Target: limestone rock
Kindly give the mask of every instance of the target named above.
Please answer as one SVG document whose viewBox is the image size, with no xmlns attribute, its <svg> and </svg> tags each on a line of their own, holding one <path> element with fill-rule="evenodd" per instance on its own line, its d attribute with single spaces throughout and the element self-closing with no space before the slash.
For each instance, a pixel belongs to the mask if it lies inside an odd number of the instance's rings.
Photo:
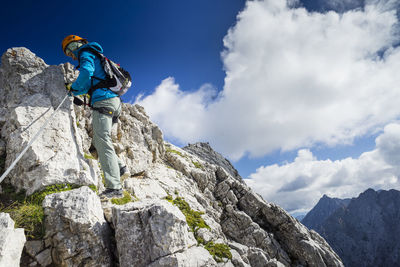
<svg viewBox="0 0 400 267">
<path fill-rule="evenodd" d="M 324 239 L 320 238 L 315 238 L 310 231 L 285 211 L 274 204 L 265 202 L 261 197 L 254 193 L 246 185 L 239 183 L 232 178 L 221 177 L 224 179 L 217 187 L 217 196 L 223 198 L 231 189 L 239 201 L 237 205 L 227 206 L 227 220 L 232 221 L 231 225 L 249 225 L 245 230 L 253 233 L 247 236 L 245 243 L 252 241 L 247 238 L 252 236 L 258 247 L 262 248 L 271 255 L 277 256 L 277 260 L 285 264 L 295 264 L 317 266 L 343 266 L 343 265 L 336 253 L 331 249 Z M 230 236 L 237 232 L 246 233 L 242 231 L 230 231 L 230 228 L 225 228 L 225 233 Z M 267 231 L 271 233 L 266 235 L 263 231 Z M 242 218 L 235 223 L 236 218 Z M 243 213 L 249 216 L 247 218 Z M 241 213 L 241 216 L 236 216 Z"/>
<path fill-rule="evenodd" d="M 34 257 L 42 251 L 44 247 L 43 241 L 41 240 L 30 240 L 32 241 L 27 241 L 25 245 L 26 252 L 32 257 Z"/>
<path fill-rule="evenodd" d="M 60 66 L 49 66 L 26 48 L 12 48 L 3 54 L 0 70 L 0 87 L 2 91 L 0 95 L 0 102 L 9 116 L 1 129 L 1 135 L 6 145 L 6 168 L 14 160 L 49 118 L 66 94 L 64 82 L 64 74 Z M 19 189 L 25 189 L 28 195 L 48 185 L 60 183 L 68 183 L 84 185 L 98 184 L 98 180 L 83 157 L 83 151 L 80 145 L 80 137 L 76 135 L 74 119 L 71 115 L 72 102 L 68 99 L 60 109 L 44 131 L 33 144 L 14 169 L 8 176 L 8 180 Z"/>
<path fill-rule="evenodd" d="M 43 202 L 46 218 L 46 237 L 51 245 L 53 260 L 56 265 L 67 266 L 79 266 L 83 263 L 87 266 L 110 266 L 111 260 L 110 243 L 109 239 L 111 233 L 108 225 L 104 218 L 100 200 L 92 190 L 85 186 L 78 189 L 54 194 L 48 195 Z"/>
<path fill-rule="evenodd" d="M 174 206 L 166 200 L 159 200 L 155 201 L 145 201 L 130 203 L 126 205 L 113 207 L 113 222 L 115 229 L 115 235 L 119 257 L 120 267 L 128 266 L 146 266 L 159 259 L 184 250 L 189 247 L 194 246 L 196 243 L 192 233 L 190 233 L 185 217 L 178 208 Z"/>
<path fill-rule="evenodd" d="M 231 250 L 232 257 L 232 261 L 231 259 L 233 265 L 239 267 L 247 267 L 252 266 L 247 263 L 246 263 L 240 254 L 235 250 Z M 247 260 L 247 257 L 244 258 Z"/>
<path fill-rule="evenodd" d="M 261 249 L 253 248 L 254 249 L 250 249 L 248 253 L 248 257 L 251 266 L 267 266 L 269 260 L 266 255 Z"/>
<path fill-rule="evenodd" d="M 149 267 L 156 267 L 160 266 L 167 267 L 185 267 L 190 266 L 207 267 L 218 266 L 216 262 L 209 253 L 208 251 L 201 247 L 195 246 L 181 252 L 176 253 L 161 258 L 150 264 Z"/>
<path fill-rule="evenodd" d="M 14 230 L 14 222 L 7 213 L 0 213 L 0 266 L 7 266 L 11 267 L 15 266 L 19 266 L 21 256 L 26 240 L 24 233 L 24 229 L 19 228 Z"/>
<path fill-rule="evenodd" d="M 147 178 L 141 179 L 131 178 L 124 180 L 124 188 L 133 194 L 139 199 L 141 200 L 146 199 L 152 199 L 163 198 L 167 197 L 167 193 L 165 191 L 159 184 L 156 180 Z"/>
<path fill-rule="evenodd" d="M 164 152 L 163 136 L 161 131 L 158 126 L 152 123 L 142 107 L 138 105 L 131 105 L 123 103 L 121 114 L 119 118 L 119 123 L 113 125 L 112 136 L 116 153 L 125 163 L 132 174 L 139 173 L 148 169 L 154 163 L 160 160 Z M 91 142 L 92 135 L 91 116 L 91 111 L 75 105 L 75 114 L 77 118 L 78 129 L 84 141 L 83 142 L 84 151 L 88 152 Z"/>
<path fill-rule="evenodd" d="M 51 250 L 52 249 L 47 249 L 43 251 L 42 252 L 35 256 L 35 258 L 40 265 L 41 266 L 47 266 L 51 264 L 52 263 Z"/>
<path fill-rule="evenodd" d="M 210 143 L 204 143 L 198 142 L 200 143 L 190 144 L 182 148 L 186 151 L 197 156 L 203 160 L 221 167 L 225 169 L 231 176 L 240 181 L 242 181 L 242 179 L 238 172 L 233 166 L 230 161 L 225 158 L 220 154 L 212 149 L 212 147 L 208 144 Z"/>
</svg>

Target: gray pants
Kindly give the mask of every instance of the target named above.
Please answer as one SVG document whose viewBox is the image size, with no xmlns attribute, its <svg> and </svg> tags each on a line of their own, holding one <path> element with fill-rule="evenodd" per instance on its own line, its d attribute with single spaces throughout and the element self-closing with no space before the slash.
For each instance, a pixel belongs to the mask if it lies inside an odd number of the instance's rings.
<svg viewBox="0 0 400 267">
<path fill-rule="evenodd" d="M 94 108 L 99 108 L 101 107 L 106 108 L 112 111 L 112 115 L 104 114 L 94 109 L 92 115 L 93 137 L 93 142 L 98 154 L 102 170 L 104 174 L 106 188 L 115 189 L 122 189 L 120 178 L 120 168 L 126 165 L 116 156 L 111 137 L 112 123 L 113 117 L 118 117 L 121 112 L 121 102 L 119 97 L 115 97 L 95 102 L 93 105 Z"/>
</svg>

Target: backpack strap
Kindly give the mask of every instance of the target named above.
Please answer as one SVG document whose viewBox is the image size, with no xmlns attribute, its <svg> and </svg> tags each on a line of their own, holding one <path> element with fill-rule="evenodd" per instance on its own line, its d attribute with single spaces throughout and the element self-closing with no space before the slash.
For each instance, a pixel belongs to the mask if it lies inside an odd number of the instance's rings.
<svg viewBox="0 0 400 267">
<path fill-rule="evenodd" d="M 107 88 L 111 86 L 114 86 L 114 82 L 110 79 L 102 79 L 92 75 L 91 80 L 91 86 L 89 89 L 87 94 L 88 94 L 90 98 L 88 104 L 91 108 L 91 102 L 92 96 L 95 90 L 101 88 Z M 102 64 L 103 65 L 102 61 L 106 58 L 100 53 L 96 50 L 90 47 L 86 47 L 81 49 L 78 52 L 78 69 L 80 66 L 80 57 L 82 52 L 87 51 L 91 52 L 93 54 L 99 58 Z M 101 81 L 99 82 L 95 85 L 93 85 L 94 78 L 95 79 Z M 85 105 L 86 103 L 86 96 L 85 98 Z"/>
</svg>

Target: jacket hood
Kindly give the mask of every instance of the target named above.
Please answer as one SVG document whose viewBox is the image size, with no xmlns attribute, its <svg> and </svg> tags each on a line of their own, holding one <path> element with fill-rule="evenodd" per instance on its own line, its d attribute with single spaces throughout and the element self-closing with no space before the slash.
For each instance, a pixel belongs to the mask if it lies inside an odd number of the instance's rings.
<svg viewBox="0 0 400 267">
<path fill-rule="evenodd" d="M 96 42 L 91 42 L 89 43 L 84 45 L 80 47 L 74 51 L 73 52 L 74 56 L 78 58 L 78 54 L 81 49 L 86 48 L 90 48 L 94 49 L 100 53 L 103 53 L 103 50 L 100 44 Z"/>
</svg>

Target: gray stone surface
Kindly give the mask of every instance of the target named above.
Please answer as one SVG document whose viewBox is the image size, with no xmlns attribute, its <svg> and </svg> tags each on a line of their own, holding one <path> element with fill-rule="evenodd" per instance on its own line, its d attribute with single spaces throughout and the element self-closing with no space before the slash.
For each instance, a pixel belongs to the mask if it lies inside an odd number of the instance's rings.
<svg viewBox="0 0 400 267">
<path fill-rule="evenodd" d="M 148 267 L 186 267 L 190 266 L 207 267 L 218 266 L 217 264 L 208 251 L 201 247 L 194 246 L 190 248 L 181 252 L 176 253 L 163 257 L 148 265 Z"/>
<path fill-rule="evenodd" d="M 198 142 L 198 143 L 193 144 L 189 144 L 183 148 L 186 151 L 197 156 L 203 160 L 215 165 L 219 166 L 223 168 L 234 178 L 240 181 L 243 181 L 241 176 L 240 176 L 238 172 L 231 163 L 230 161 L 225 158 L 220 154 L 217 152 L 207 143 Z"/>
<path fill-rule="evenodd" d="M 5 266 L 10 267 L 19 266 L 21 256 L 26 240 L 24 233 L 24 229 L 19 228 L 14 230 L 14 222 L 7 213 L 0 213 L 0 266 Z"/>
<path fill-rule="evenodd" d="M 165 191 L 159 184 L 156 180 L 152 179 L 145 178 L 141 179 L 133 178 L 129 178 L 124 181 L 124 188 L 133 194 L 140 200 L 149 199 L 164 198 L 168 195 Z"/>
<path fill-rule="evenodd" d="M 3 54 L 0 70 L 0 86 L 1 90 L 0 99 L 1 106 L 5 109 L 8 116 L 1 130 L 2 138 L 6 144 L 6 168 L 16 158 L 38 131 L 59 104 L 66 94 L 64 82 L 64 75 L 61 66 L 48 66 L 43 61 L 26 48 L 12 48 Z M 80 137 L 76 135 L 76 124 L 71 114 L 72 102 L 68 99 L 63 105 L 43 132 L 28 150 L 6 179 L 19 189 L 24 189 L 30 194 L 48 185 L 66 182 L 85 185 L 98 184 L 98 180 L 91 171 L 83 156 Z"/>
<path fill-rule="evenodd" d="M 52 263 L 51 250 L 52 249 L 47 249 L 43 251 L 42 252 L 35 256 L 35 258 L 40 265 L 41 266 L 47 266 L 51 264 Z"/>
<path fill-rule="evenodd" d="M 41 240 L 30 240 L 32 241 L 27 241 L 25 244 L 25 249 L 28 255 L 29 255 L 34 258 L 36 255 L 44 249 L 44 242 Z"/>
<path fill-rule="evenodd" d="M 115 229 L 115 235 L 120 264 L 121 267 L 128 266 L 145 266 L 159 259 L 184 250 L 196 244 L 193 234 L 189 232 L 185 217 L 177 207 L 165 200 L 159 200 L 155 201 L 144 201 L 131 203 L 123 206 L 115 206 L 112 211 L 113 215 L 113 222 Z"/>
<path fill-rule="evenodd" d="M 286 265 L 289 264 L 294 264 L 316 266 L 342 266 L 340 259 L 324 239 L 320 238 L 316 239 L 304 226 L 282 209 L 274 204 L 266 202 L 245 185 L 236 181 L 221 170 L 218 175 L 217 179 L 221 181 L 216 190 L 217 197 L 224 200 L 230 190 L 234 193 L 238 201 L 237 205 L 226 205 L 227 212 L 225 219 L 229 224 L 223 223 L 225 234 L 234 238 L 236 233 L 242 233 L 244 239 L 237 239 L 236 242 L 243 242 L 248 245 L 255 242 L 256 246 L 261 248 L 269 255 Z M 244 227 L 245 229 L 240 230 L 236 227 Z M 237 229 L 232 232 L 231 229 Z"/>
<path fill-rule="evenodd" d="M 110 239 L 111 232 L 108 224 L 105 220 L 100 200 L 92 190 L 85 186 L 80 188 L 69 191 L 48 195 L 43 202 L 43 205 L 46 217 L 46 238 L 51 245 L 54 264 L 62 266 L 79 266 L 83 263 L 87 266 L 109 266 L 111 262 Z"/>
</svg>

